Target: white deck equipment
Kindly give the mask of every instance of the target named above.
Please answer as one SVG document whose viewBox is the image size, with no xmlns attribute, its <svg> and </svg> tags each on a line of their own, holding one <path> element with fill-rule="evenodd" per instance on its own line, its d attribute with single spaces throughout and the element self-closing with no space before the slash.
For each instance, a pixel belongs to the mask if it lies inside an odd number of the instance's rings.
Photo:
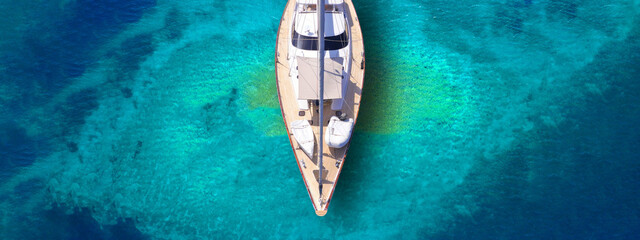
<svg viewBox="0 0 640 240">
<path fill-rule="evenodd" d="M 327 145 L 333 148 L 340 148 L 345 146 L 349 141 L 354 124 L 353 118 L 350 118 L 346 121 L 340 120 L 337 116 L 332 116 L 327 127 L 325 138 Z"/>
<path fill-rule="evenodd" d="M 291 131 L 298 144 L 302 150 L 306 153 L 309 158 L 313 158 L 315 144 L 315 140 L 312 128 L 307 120 L 298 120 L 291 123 Z"/>
</svg>

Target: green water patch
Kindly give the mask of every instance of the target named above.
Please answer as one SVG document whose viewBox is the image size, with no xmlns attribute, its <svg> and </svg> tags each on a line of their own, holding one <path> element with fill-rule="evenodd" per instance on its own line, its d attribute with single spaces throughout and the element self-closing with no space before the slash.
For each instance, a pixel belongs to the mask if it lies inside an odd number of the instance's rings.
<svg viewBox="0 0 640 240">
<path fill-rule="evenodd" d="M 259 131 L 268 136 L 279 136 L 286 135 L 286 133 L 278 99 L 274 65 L 273 64 L 273 51 L 270 49 L 264 51 L 258 58 L 260 64 L 256 64 L 250 67 L 248 71 L 241 77 L 245 82 L 241 88 L 240 104 L 247 107 L 240 110 L 239 115 L 242 118 L 249 124 L 253 126 Z"/>
<path fill-rule="evenodd" d="M 266 61 L 266 65 L 259 65 L 255 66 L 253 71 L 249 71 L 245 79 L 249 83 L 244 85 L 244 90 L 243 94 L 246 95 L 246 98 L 249 109 L 253 109 L 261 107 L 274 108 L 279 108 L 280 106 L 278 101 L 277 88 L 274 68 L 271 61 Z"/>
<path fill-rule="evenodd" d="M 359 9 L 366 53 L 366 69 L 362 101 L 357 130 L 373 133 L 384 134 L 404 133 L 417 130 L 436 130 L 435 126 L 448 125 L 462 127 L 471 123 L 476 114 L 472 93 L 474 88 L 470 58 L 458 54 L 428 39 L 419 27 L 425 25 L 429 19 L 423 15 L 422 3 L 404 2 L 394 3 L 392 8 L 380 8 L 374 4 L 366 5 Z M 398 22 L 384 20 L 373 13 L 382 11 L 386 13 L 390 19 L 398 19 Z M 417 11 L 406 11 L 402 9 L 414 9 Z"/>
<path fill-rule="evenodd" d="M 413 52 L 406 48 L 402 48 L 395 51 L 386 58 L 374 57 L 368 58 L 366 75 L 360 119 L 358 128 L 365 131 L 383 134 L 388 134 L 402 132 L 418 127 L 422 128 L 425 122 L 431 122 L 439 124 L 448 124 L 465 117 L 462 113 L 470 107 L 470 84 L 466 75 L 461 67 L 449 63 L 444 57 L 432 52 Z"/>
<path fill-rule="evenodd" d="M 396 87 L 393 67 L 388 66 L 385 61 L 374 58 L 368 58 L 365 73 L 364 85 L 358 119 L 357 129 L 369 132 L 384 133 L 392 133 L 400 131 L 403 127 L 401 125 L 406 118 L 402 110 L 401 101 L 398 97 L 402 90 Z"/>
<path fill-rule="evenodd" d="M 464 78 L 463 74 L 456 70 L 454 66 L 449 65 L 446 60 L 436 55 L 429 57 L 419 57 L 418 55 L 414 61 L 403 60 L 407 63 L 399 65 L 397 76 L 404 82 L 399 87 L 402 89 L 404 102 L 401 104 L 407 113 L 412 115 L 412 119 L 419 121 L 434 121 L 440 123 L 445 123 L 462 116 L 458 115 L 467 105 L 468 98 L 466 96 L 464 86 L 456 86 L 453 82 L 455 78 Z"/>
</svg>

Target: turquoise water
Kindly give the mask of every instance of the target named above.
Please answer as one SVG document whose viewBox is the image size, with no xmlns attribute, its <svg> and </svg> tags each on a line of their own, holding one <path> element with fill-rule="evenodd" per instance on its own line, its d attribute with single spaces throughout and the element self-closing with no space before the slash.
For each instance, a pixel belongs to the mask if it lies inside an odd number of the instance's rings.
<svg viewBox="0 0 640 240">
<path fill-rule="evenodd" d="M 640 1 L 477 1 L 375 0 L 354 2 L 362 25 L 367 56 L 367 68 L 361 113 L 345 165 L 327 217 L 316 217 L 295 162 L 281 117 L 275 87 L 274 60 L 275 37 L 285 1 L 264 0 L 212 1 L 2 1 L 0 8 L 5 14 L 0 33 L 0 239 L 636 239 L 640 238 L 640 153 L 640 96 Z"/>
</svg>

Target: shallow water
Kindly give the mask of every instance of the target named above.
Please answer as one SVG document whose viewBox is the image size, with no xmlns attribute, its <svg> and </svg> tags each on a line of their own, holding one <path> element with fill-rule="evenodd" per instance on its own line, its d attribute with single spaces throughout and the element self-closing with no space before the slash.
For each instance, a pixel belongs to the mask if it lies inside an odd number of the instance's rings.
<svg viewBox="0 0 640 240">
<path fill-rule="evenodd" d="M 557 0 L 539 1 L 446 1 L 440 0 L 354 1 L 362 26 L 367 56 L 367 68 L 361 113 L 341 177 L 327 217 L 316 217 L 297 168 L 282 121 L 276 93 L 273 57 L 277 27 L 286 2 L 269 0 L 209 1 L 61 1 L 0 2 L 5 17 L 0 30 L 0 239 L 335 239 L 640 239 L 640 161 L 640 106 L 640 0 L 618 2 Z"/>
</svg>

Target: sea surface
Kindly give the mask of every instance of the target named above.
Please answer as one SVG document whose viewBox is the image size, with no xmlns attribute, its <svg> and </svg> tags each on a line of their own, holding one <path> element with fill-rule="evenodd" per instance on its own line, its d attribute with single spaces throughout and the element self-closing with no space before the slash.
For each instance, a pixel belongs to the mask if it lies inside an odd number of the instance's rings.
<svg viewBox="0 0 640 240">
<path fill-rule="evenodd" d="M 491 1 L 407 0 L 354 0 L 363 32 L 366 52 L 366 72 L 361 111 L 342 173 L 327 216 L 316 217 L 294 158 L 280 113 L 275 84 L 274 59 L 276 32 L 286 0 L 48 0 L 0 1 L 0 239 L 14 240 L 149 239 L 640 239 L 640 0 L 495 0 Z"/>
</svg>

